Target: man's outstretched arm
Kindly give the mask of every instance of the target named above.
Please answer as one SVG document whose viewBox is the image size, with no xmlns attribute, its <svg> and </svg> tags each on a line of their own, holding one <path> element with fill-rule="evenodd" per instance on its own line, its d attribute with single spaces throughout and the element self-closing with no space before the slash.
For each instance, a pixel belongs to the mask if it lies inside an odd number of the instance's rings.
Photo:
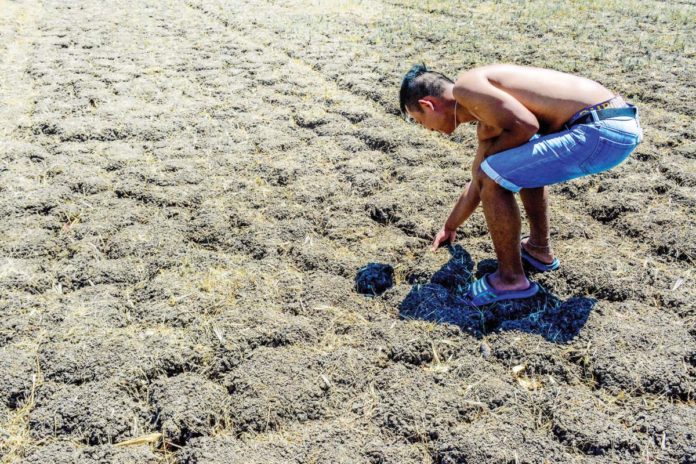
<svg viewBox="0 0 696 464">
<path fill-rule="evenodd" d="M 487 150 L 490 144 L 490 140 L 483 140 L 479 144 L 475 158 L 472 164 L 472 179 L 465 187 L 463 192 L 458 199 L 443 227 L 436 236 L 433 242 L 432 249 L 433 251 L 446 242 L 453 242 L 456 237 L 456 231 L 458 227 L 465 222 L 476 209 L 480 203 L 480 197 L 478 187 L 477 174 L 480 164 L 484 158 L 484 154 Z"/>
<path fill-rule="evenodd" d="M 445 223 L 444 227 L 437 233 L 432 245 L 432 250 L 435 251 L 442 245 L 448 242 L 453 242 L 456 238 L 456 230 L 475 210 L 480 202 L 480 198 L 478 191 L 477 183 L 471 180 L 466 186 Z"/>
<path fill-rule="evenodd" d="M 445 223 L 444 228 L 447 230 L 456 230 L 461 224 L 465 222 L 476 209 L 481 201 L 476 182 L 470 181 L 466 186 Z"/>
<path fill-rule="evenodd" d="M 480 137 L 476 155 L 472 164 L 472 179 L 465 187 L 446 222 L 444 228 L 450 230 L 456 230 L 461 224 L 465 222 L 476 209 L 480 202 L 480 197 L 477 178 L 480 165 L 485 158 L 486 154 L 495 138 L 484 139 Z M 482 134 L 481 125 L 479 125 L 478 135 Z"/>
</svg>

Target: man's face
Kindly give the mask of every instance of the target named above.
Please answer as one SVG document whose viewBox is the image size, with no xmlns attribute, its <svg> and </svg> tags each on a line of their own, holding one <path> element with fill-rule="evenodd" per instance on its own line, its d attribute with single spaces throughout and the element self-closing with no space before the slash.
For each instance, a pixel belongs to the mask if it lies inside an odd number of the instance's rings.
<svg viewBox="0 0 696 464">
<path fill-rule="evenodd" d="M 453 133 L 455 129 L 453 115 L 449 115 L 444 109 L 445 108 L 443 102 L 428 97 L 419 101 L 421 111 L 408 109 L 409 116 L 423 126 L 429 129 L 449 135 Z"/>
</svg>

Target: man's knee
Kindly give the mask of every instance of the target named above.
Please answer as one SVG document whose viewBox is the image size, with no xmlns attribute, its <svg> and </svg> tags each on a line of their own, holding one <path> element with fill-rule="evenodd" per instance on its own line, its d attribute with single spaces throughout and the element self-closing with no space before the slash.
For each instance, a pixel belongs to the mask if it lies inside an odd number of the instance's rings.
<svg viewBox="0 0 696 464">
<path fill-rule="evenodd" d="M 480 189 L 487 188 L 499 187 L 499 185 L 479 166 L 474 176 L 478 185 Z"/>
<path fill-rule="evenodd" d="M 493 197 L 498 197 L 505 195 L 512 194 L 512 192 L 501 185 L 479 168 L 479 172 L 477 172 L 476 179 L 477 177 L 479 191 L 482 199 Z"/>
</svg>

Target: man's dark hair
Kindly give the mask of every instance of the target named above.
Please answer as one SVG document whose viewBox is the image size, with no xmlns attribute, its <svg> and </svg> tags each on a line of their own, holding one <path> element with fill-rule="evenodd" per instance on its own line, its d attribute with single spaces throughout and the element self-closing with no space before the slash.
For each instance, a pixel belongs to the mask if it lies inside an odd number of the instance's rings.
<svg viewBox="0 0 696 464">
<path fill-rule="evenodd" d="M 453 83 L 453 81 L 439 72 L 428 70 L 425 64 L 416 64 L 407 73 L 403 79 L 400 91 L 400 106 L 402 114 L 406 115 L 406 109 L 410 108 L 420 112 L 422 108 L 416 103 L 425 96 L 440 96 L 444 90 L 446 83 Z"/>
</svg>

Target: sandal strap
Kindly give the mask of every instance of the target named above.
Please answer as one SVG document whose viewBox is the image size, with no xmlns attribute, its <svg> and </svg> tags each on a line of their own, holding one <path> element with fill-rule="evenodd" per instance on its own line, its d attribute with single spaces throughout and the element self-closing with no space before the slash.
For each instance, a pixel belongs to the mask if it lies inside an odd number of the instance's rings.
<svg viewBox="0 0 696 464">
<path fill-rule="evenodd" d="M 474 299 L 483 303 L 495 300 L 497 296 L 489 285 L 487 279 L 487 275 L 484 276 L 472 283 L 470 287 L 471 295 L 472 299 Z"/>
<path fill-rule="evenodd" d="M 468 297 L 469 304 L 475 306 L 481 306 L 490 304 L 500 300 L 528 298 L 535 295 L 539 291 L 539 287 L 536 283 L 530 282 L 529 288 L 525 290 L 513 291 L 496 291 L 487 279 L 490 274 L 485 274 L 483 277 L 469 284 Z"/>
</svg>

